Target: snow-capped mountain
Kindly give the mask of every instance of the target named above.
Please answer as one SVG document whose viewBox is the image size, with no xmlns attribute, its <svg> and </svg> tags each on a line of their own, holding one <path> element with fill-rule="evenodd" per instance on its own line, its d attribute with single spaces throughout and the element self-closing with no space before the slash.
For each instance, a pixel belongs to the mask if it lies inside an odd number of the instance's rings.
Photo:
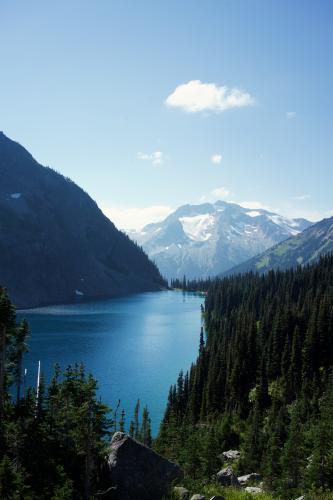
<svg viewBox="0 0 333 500">
<path fill-rule="evenodd" d="M 233 203 L 219 201 L 213 204 L 207 203 L 199 205 L 186 205 L 179 208 L 161 222 L 150 224 L 144 227 L 142 231 L 130 233 L 130 237 L 139 243 L 158 266 L 162 274 L 167 278 L 176 277 L 181 277 L 185 274 L 188 278 L 212 276 L 221 273 L 242 262 L 264 251 L 279 242 L 299 233 L 311 225 L 309 221 L 302 219 L 290 219 L 262 209 L 252 210 L 245 208 Z"/>
</svg>

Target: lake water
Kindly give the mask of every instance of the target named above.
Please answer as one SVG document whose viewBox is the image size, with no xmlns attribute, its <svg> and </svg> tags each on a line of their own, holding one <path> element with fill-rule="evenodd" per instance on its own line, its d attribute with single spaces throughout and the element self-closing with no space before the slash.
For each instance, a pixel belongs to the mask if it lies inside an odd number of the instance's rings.
<svg viewBox="0 0 333 500">
<path fill-rule="evenodd" d="M 25 366 L 28 370 L 27 381 L 28 385 L 36 385 L 38 359 L 46 379 L 50 380 L 55 362 L 59 362 L 62 368 L 77 362 L 83 362 L 86 368 L 99 381 L 99 392 L 103 401 L 114 408 L 119 398 L 126 413 L 126 425 L 132 419 L 135 401 L 139 398 L 143 406 L 147 404 L 151 415 L 153 432 L 156 435 L 160 421 L 163 417 L 170 385 L 176 381 L 180 369 L 188 369 L 197 356 L 201 321 L 200 305 L 204 300 L 200 295 L 173 291 L 141 294 L 103 301 L 60 306 L 52 306 L 18 313 L 20 317 L 24 317 L 30 322 L 31 334 L 29 340 L 30 351 L 25 357 Z"/>
</svg>

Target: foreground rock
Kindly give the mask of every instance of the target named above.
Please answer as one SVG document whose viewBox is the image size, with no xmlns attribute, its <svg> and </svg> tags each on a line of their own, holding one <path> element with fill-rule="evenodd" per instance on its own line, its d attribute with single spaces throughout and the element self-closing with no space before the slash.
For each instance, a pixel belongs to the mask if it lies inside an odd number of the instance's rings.
<svg viewBox="0 0 333 500">
<path fill-rule="evenodd" d="M 254 494 L 259 494 L 263 493 L 263 489 L 259 487 L 246 487 L 245 490 L 246 492 Z"/>
<path fill-rule="evenodd" d="M 217 482 L 223 486 L 230 486 L 236 488 L 240 488 L 241 486 L 236 476 L 233 471 L 232 467 L 229 466 L 225 468 L 218 472 L 216 476 Z"/>
<path fill-rule="evenodd" d="M 238 480 L 242 487 L 250 483 L 251 482 L 257 482 L 261 481 L 262 477 L 258 474 L 256 473 L 253 473 L 249 474 L 238 477 Z"/>
<path fill-rule="evenodd" d="M 211 497 L 211 499 L 209 500 L 225 500 L 225 498 L 223 496 L 219 495 L 215 496 Z"/>
<path fill-rule="evenodd" d="M 147 447 L 133 439 L 125 433 L 120 432 L 116 432 L 111 440 L 108 461 L 108 472 L 110 479 L 111 485 L 117 487 L 112 497 L 116 500 L 149 500 L 154 499 L 159 500 L 170 491 L 173 482 L 182 478 L 183 474 L 179 466 L 165 459 Z"/>
<path fill-rule="evenodd" d="M 206 497 L 204 495 L 198 494 L 194 494 L 191 498 L 190 500 L 206 500 Z"/>
<path fill-rule="evenodd" d="M 241 454 L 239 450 L 229 450 L 222 453 L 223 458 L 228 461 L 238 460 L 239 459 Z"/>
</svg>

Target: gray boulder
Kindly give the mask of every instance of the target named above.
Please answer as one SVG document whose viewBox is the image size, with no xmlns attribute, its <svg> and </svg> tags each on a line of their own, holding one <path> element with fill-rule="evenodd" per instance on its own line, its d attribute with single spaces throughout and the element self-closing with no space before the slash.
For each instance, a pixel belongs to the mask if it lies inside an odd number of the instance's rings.
<svg viewBox="0 0 333 500">
<path fill-rule="evenodd" d="M 253 473 L 249 474 L 238 477 L 238 480 L 241 485 L 244 486 L 251 482 L 256 482 L 261 481 L 262 477 L 258 474 L 256 473 Z"/>
<path fill-rule="evenodd" d="M 263 493 L 263 489 L 259 487 L 247 487 L 246 486 L 245 491 L 252 494 L 259 494 Z"/>
<path fill-rule="evenodd" d="M 180 500 L 189 500 L 190 496 L 190 491 L 185 488 L 180 486 L 176 486 L 173 490 L 174 494 L 175 497 Z"/>
<path fill-rule="evenodd" d="M 220 495 L 218 495 L 211 497 L 211 499 L 209 500 L 225 500 L 225 499 L 224 497 Z"/>
<path fill-rule="evenodd" d="M 206 497 L 200 494 L 194 494 L 191 498 L 190 500 L 206 500 Z"/>
<path fill-rule="evenodd" d="M 222 454 L 223 458 L 228 461 L 231 461 L 239 459 L 241 454 L 239 450 L 227 450 L 229 451 L 224 451 Z"/>
<path fill-rule="evenodd" d="M 228 466 L 217 473 L 216 480 L 217 478 L 217 482 L 223 486 L 231 486 L 236 488 L 240 488 L 241 486 L 236 476 L 233 471 L 232 467 Z"/>
<path fill-rule="evenodd" d="M 116 500 L 151 500 L 152 498 L 158 500 L 169 493 L 173 482 L 182 478 L 183 474 L 179 466 L 167 460 L 150 449 L 124 433 L 120 432 L 115 432 L 110 443 L 108 458 L 108 469 L 107 473 L 110 480 L 110 485 L 116 488 L 113 497 Z"/>
</svg>

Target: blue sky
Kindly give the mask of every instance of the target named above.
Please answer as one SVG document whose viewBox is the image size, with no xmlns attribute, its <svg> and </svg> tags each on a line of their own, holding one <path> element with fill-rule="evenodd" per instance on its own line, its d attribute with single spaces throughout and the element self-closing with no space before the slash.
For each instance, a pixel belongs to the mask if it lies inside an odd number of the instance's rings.
<svg viewBox="0 0 333 500">
<path fill-rule="evenodd" d="M 30 1 L 0 0 L 0 129 L 23 145 L 43 164 L 52 166 L 81 185 L 122 228 L 136 227 L 162 216 L 180 205 L 221 198 L 254 206 L 269 207 L 286 215 L 308 217 L 314 220 L 333 214 L 332 183 L 333 131 L 333 31 L 333 3 L 327 0 L 181 0 L 108 0 L 88 1 L 84 0 Z"/>
</svg>

